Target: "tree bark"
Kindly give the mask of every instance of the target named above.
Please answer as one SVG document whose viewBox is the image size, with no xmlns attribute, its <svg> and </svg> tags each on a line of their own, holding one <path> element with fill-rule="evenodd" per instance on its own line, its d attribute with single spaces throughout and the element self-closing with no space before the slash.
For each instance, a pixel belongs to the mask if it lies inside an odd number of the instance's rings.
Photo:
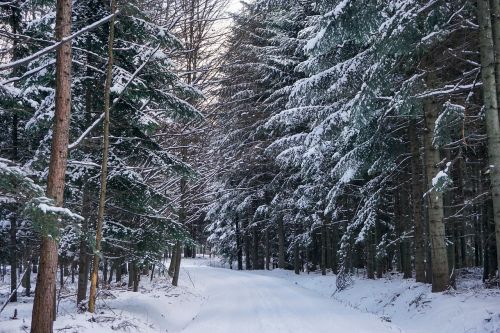
<svg viewBox="0 0 500 333">
<path fill-rule="evenodd" d="M 173 275 L 172 284 L 173 286 L 177 286 L 179 277 L 181 260 L 181 253 L 182 251 L 180 242 L 178 240 L 177 245 L 177 247 L 175 253 L 176 254 L 175 259 L 175 267 Z"/>
<path fill-rule="evenodd" d="M 104 93 L 104 112 L 103 135 L 103 157 L 101 169 L 101 184 L 99 198 L 99 204 L 96 228 L 95 250 L 93 262 L 93 269 L 91 275 L 91 285 L 89 295 L 89 302 L 88 311 L 94 314 L 95 310 L 99 265 L 99 260 L 101 253 L 102 229 L 103 229 L 106 198 L 106 196 L 109 150 L 109 135 L 110 113 L 110 90 L 112 82 L 112 74 L 114 57 L 113 52 L 115 21 L 115 15 L 110 19 L 109 27 L 108 50 L 108 60 Z M 116 12 L 116 0 L 111 0 L 111 11 L 114 15 Z"/>
<path fill-rule="evenodd" d="M 424 113 L 426 129 L 424 133 L 425 163 L 425 168 L 427 175 L 428 187 L 429 189 L 426 195 L 428 207 L 427 208 L 429 219 L 429 235 L 431 246 L 432 274 L 432 292 L 438 292 L 446 290 L 449 285 L 448 262 L 445 235 L 444 215 L 443 206 L 443 194 L 433 189 L 432 181 L 439 171 L 440 156 L 438 148 L 433 145 L 433 136 L 435 125 L 439 110 L 437 102 L 431 98 L 424 101 Z"/>
<path fill-rule="evenodd" d="M 411 156 L 411 167 L 412 207 L 412 214 L 414 227 L 415 261 L 415 277 L 417 282 L 425 283 L 425 244 L 424 227 L 422 217 L 422 190 L 420 172 L 422 165 L 419 152 L 420 146 L 417 133 L 417 128 L 416 119 L 411 119 L 409 126 L 409 136 Z"/>
<path fill-rule="evenodd" d="M 56 53 L 56 75 L 55 108 L 52 144 L 47 185 L 47 196 L 54 200 L 55 206 L 63 206 L 63 200 L 68 148 L 71 101 L 71 42 L 69 41 L 61 44 Z M 52 332 L 55 315 L 54 307 L 55 301 L 57 261 L 58 257 L 56 240 L 53 235 L 43 234 L 40 251 L 40 263 L 36 286 L 32 315 L 31 332 L 40 333 Z M 57 0 L 56 9 L 56 39 L 60 40 L 71 33 L 72 0 Z"/>
<path fill-rule="evenodd" d="M 490 169 L 489 172 L 491 187 L 491 192 L 493 207 L 493 218 L 495 225 L 496 248 L 500 250 L 500 128 L 498 111 L 497 83 L 495 77 L 495 58 L 490 9 L 488 0 L 477 0 L 478 14 L 478 18 L 480 29 L 480 44 L 481 62 L 482 68 L 481 72 L 483 85 L 483 97 L 485 110 L 486 124 L 486 128 L 488 140 L 488 153 Z M 497 256 L 497 267 L 500 267 L 500 256 Z M 496 36 L 497 40 L 500 36 Z"/>
</svg>

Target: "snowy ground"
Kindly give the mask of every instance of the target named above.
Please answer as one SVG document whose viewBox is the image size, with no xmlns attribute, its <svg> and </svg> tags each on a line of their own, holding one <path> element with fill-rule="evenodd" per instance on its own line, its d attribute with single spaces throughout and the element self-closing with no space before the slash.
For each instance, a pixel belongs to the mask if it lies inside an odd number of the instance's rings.
<svg viewBox="0 0 500 333">
<path fill-rule="evenodd" d="M 214 261 L 198 259 L 183 261 L 179 287 L 173 288 L 164 277 L 155 278 L 151 284 L 148 278 L 143 277 L 139 293 L 128 292 L 116 286 L 99 297 L 97 315 L 78 314 L 74 302 L 74 286 L 70 286 L 61 293 L 63 297 L 59 305 L 59 316 L 54 329 L 59 332 L 154 332 L 217 333 L 234 332 L 238 333 L 321 332 L 365 332 L 376 333 L 406 332 L 410 333 L 423 332 L 455 333 L 464 332 L 491 332 L 500 333 L 500 290 L 485 290 L 470 282 L 459 287 L 461 291 L 441 294 L 431 294 L 428 286 L 394 277 L 375 281 L 356 278 L 354 286 L 340 293 L 335 293 L 335 277 L 312 274 L 296 275 L 288 271 L 248 271 L 240 272 L 222 268 Z M 0 333 L 29 331 L 32 299 L 22 298 L 18 304 L 9 304 L 0 317 Z M 0 287 L 0 302 L 4 302 L 8 287 L 6 281 Z M 14 309 L 18 310 L 18 319 L 11 319 Z"/>
</svg>

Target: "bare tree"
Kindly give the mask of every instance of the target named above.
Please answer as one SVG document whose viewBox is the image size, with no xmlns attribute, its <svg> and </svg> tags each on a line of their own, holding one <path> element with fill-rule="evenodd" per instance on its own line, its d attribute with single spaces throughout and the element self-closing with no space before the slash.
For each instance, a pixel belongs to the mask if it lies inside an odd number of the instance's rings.
<svg viewBox="0 0 500 333">
<path fill-rule="evenodd" d="M 91 275 L 91 282 L 88 311 L 92 313 L 95 311 L 95 306 L 97 290 L 100 252 L 101 248 L 102 232 L 104 221 L 104 217 L 106 198 L 106 193 L 108 169 L 109 147 L 109 134 L 110 112 L 110 92 L 112 80 L 113 61 L 114 59 L 113 55 L 114 33 L 115 17 L 114 15 L 110 22 L 108 45 L 108 56 L 106 78 L 104 92 L 104 112 L 103 135 L 103 157 L 101 169 L 101 183 L 99 199 L 99 204 L 96 229 L 95 252 L 93 259 L 93 267 Z M 117 5 L 115 0 L 111 0 L 111 12 L 115 14 Z"/>
</svg>

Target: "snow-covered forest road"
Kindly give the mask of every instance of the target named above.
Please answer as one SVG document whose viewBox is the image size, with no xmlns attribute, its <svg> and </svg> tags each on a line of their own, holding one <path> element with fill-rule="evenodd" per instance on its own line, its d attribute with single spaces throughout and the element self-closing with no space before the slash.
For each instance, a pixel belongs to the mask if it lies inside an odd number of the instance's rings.
<svg viewBox="0 0 500 333">
<path fill-rule="evenodd" d="M 432 293 L 429 285 L 415 282 L 397 275 L 375 280 L 354 276 L 353 286 L 336 294 L 336 276 L 330 273 L 325 276 L 317 273 L 295 275 L 292 271 L 275 269 L 271 270 L 238 271 L 220 267 L 221 263 L 218 258 L 184 258 L 180 270 L 179 285 L 174 288 L 165 274 L 156 274 L 152 280 L 146 276 L 142 277 L 139 292 L 130 292 L 125 283 L 112 283 L 109 290 L 101 290 L 97 302 L 98 311 L 94 314 L 78 311 L 72 296 L 76 293 L 76 284 L 68 281 L 61 294 L 57 320 L 54 324 L 55 331 L 74 333 L 96 333 L 129 332 L 154 333 L 160 332 L 177 333 L 278 333 L 282 332 L 301 333 L 346 332 L 397 333 L 485 333 L 500 332 L 500 313 L 498 309 L 499 291 L 477 287 L 482 282 L 475 277 L 460 280 L 458 287 L 463 291 L 451 291 L 443 293 Z M 0 315 L 0 333 L 28 332 L 34 298 L 20 295 L 19 302 L 10 304 Z M 4 301 L 9 286 L 5 284 L 0 289 L 0 304 Z M 17 310 L 17 319 L 11 318 Z"/>
<path fill-rule="evenodd" d="M 208 332 L 227 333 L 267 333 L 290 332 L 365 332 L 378 333 L 401 332 L 401 330 L 371 314 L 362 313 L 357 310 L 349 308 L 329 298 L 324 297 L 281 278 L 225 269 L 202 266 L 185 267 L 185 272 L 189 274 L 195 287 L 204 295 L 205 301 L 200 310 L 193 320 L 182 332 L 189 333 L 204 333 Z"/>
</svg>

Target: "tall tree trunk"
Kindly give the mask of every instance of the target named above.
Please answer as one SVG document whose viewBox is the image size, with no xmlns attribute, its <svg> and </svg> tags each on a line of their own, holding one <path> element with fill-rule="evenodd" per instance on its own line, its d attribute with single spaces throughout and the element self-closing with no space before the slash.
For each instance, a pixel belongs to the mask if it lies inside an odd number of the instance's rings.
<svg viewBox="0 0 500 333">
<path fill-rule="evenodd" d="M 327 244 L 326 240 L 327 236 L 327 230 L 324 219 L 322 222 L 321 229 L 321 271 L 322 275 L 326 275 L 327 261 Z"/>
<path fill-rule="evenodd" d="M 132 263 L 133 267 L 133 275 L 132 273 L 133 279 L 133 292 L 138 292 L 138 289 L 140 277 L 140 270 L 137 264 L 137 260 Z"/>
<path fill-rule="evenodd" d="M 117 272 L 119 268 L 119 266 L 116 260 L 114 260 L 110 266 L 109 275 L 108 279 L 107 280 L 107 286 L 109 287 L 113 279 L 113 272 Z"/>
<path fill-rule="evenodd" d="M 411 259 L 410 246 L 409 241 L 407 236 L 408 228 L 410 224 L 408 215 L 405 213 L 408 211 L 409 205 L 408 201 L 409 197 L 408 193 L 405 188 L 399 191 L 400 215 L 401 219 L 400 222 L 401 232 L 403 236 L 400 246 L 402 270 L 403 274 L 403 278 L 408 279 L 412 278 L 412 272 Z"/>
<path fill-rule="evenodd" d="M 237 264 L 238 270 L 242 270 L 243 268 L 243 251 L 241 241 L 241 237 L 240 222 L 237 218 L 235 222 L 236 232 L 236 237 L 237 257 Z"/>
<path fill-rule="evenodd" d="M 181 260 L 182 254 L 181 256 L 182 251 L 180 242 L 178 240 L 177 245 L 177 247 L 175 253 L 176 254 L 175 259 L 175 267 L 173 275 L 172 284 L 173 286 L 177 286 L 180 272 L 180 268 Z"/>
<path fill-rule="evenodd" d="M 11 278 L 11 295 L 10 302 L 17 302 L 17 270 L 18 266 L 17 245 L 17 205 L 14 205 L 10 221 L 10 235 L 9 258 L 11 269 L 10 280 Z M 18 131 L 19 121 L 17 111 L 14 111 L 12 118 L 12 132 L 11 136 L 12 144 L 12 160 L 16 162 L 19 158 L 18 153 L 18 148 L 19 144 L 18 139 Z M 18 1 L 13 3 L 15 4 L 9 7 L 11 12 L 10 19 L 10 26 L 14 35 L 20 33 L 21 27 L 21 12 Z M 18 38 L 13 38 L 13 47 L 12 60 L 14 61 L 21 58 L 21 51 L 18 44 Z M 20 75 L 18 68 L 13 71 L 13 75 Z"/>
<path fill-rule="evenodd" d="M 266 228 L 265 233 L 265 269 L 268 270 L 270 269 L 271 249 L 270 248 L 269 229 L 270 228 Z"/>
<path fill-rule="evenodd" d="M 420 171 L 422 167 L 419 150 L 420 146 L 417 133 L 417 124 L 415 119 L 411 119 L 409 126 L 409 136 L 411 155 L 411 180 L 412 196 L 411 200 L 412 206 L 412 214 L 414 226 L 415 260 L 415 266 L 416 282 L 425 282 L 425 244 L 424 227 L 422 219 L 422 196 L 421 175 Z"/>
<path fill-rule="evenodd" d="M 277 230 L 278 238 L 278 268 L 283 269 L 284 269 L 286 264 L 285 261 L 285 241 L 283 220 L 282 217 L 279 217 L 277 222 L 278 226 Z"/>
<path fill-rule="evenodd" d="M 258 254 L 259 250 L 259 241 L 258 237 L 257 230 L 254 226 L 252 229 L 252 238 L 253 242 L 252 255 L 252 265 L 253 269 L 258 269 L 259 267 L 259 258 Z"/>
<path fill-rule="evenodd" d="M 375 226 L 374 243 L 373 242 L 375 257 L 376 268 L 376 272 L 377 278 L 382 278 L 385 270 L 385 260 L 386 260 L 385 256 L 382 256 L 380 252 L 377 252 L 377 244 L 379 244 L 381 237 L 380 235 L 382 234 L 381 229 L 380 231 L 381 225 L 378 219 L 375 223 Z"/>
<path fill-rule="evenodd" d="M 295 244 L 294 247 L 294 271 L 296 275 L 300 274 L 300 249 L 298 244 Z"/>
<path fill-rule="evenodd" d="M 102 284 L 101 288 L 105 289 L 107 285 L 106 286 L 108 279 L 108 262 L 107 258 L 103 258 L 103 275 Z"/>
<path fill-rule="evenodd" d="M 92 201 L 90 187 L 89 183 L 84 183 L 82 190 L 82 199 L 81 216 L 84 218 L 82 222 L 79 248 L 78 269 L 77 305 L 87 298 L 88 275 L 90 267 L 89 262 L 89 253 L 88 236 L 92 207 Z M 86 73 L 87 77 L 87 81 L 85 83 L 85 122 L 87 127 L 91 125 L 92 119 L 94 85 L 95 83 L 93 79 L 91 65 L 93 59 L 91 53 L 87 53 L 86 57 L 87 67 Z M 86 43 L 88 48 L 90 49 L 91 43 L 91 38 L 87 37 Z M 89 153 L 87 147 L 83 147 L 84 153 Z"/>
<path fill-rule="evenodd" d="M 84 185 L 83 189 L 82 208 L 82 216 L 85 218 L 82 222 L 82 235 L 80 239 L 79 253 L 78 270 L 77 304 L 79 304 L 86 299 L 86 295 L 88 283 L 89 264 L 88 245 L 87 246 L 88 229 L 90 214 L 91 205 L 90 190 L 88 185 Z"/>
<path fill-rule="evenodd" d="M 439 292 L 447 289 L 449 285 L 448 262 L 445 235 L 444 215 L 443 206 L 443 197 L 442 193 L 433 189 L 433 180 L 439 172 L 440 155 L 439 150 L 433 143 L 433 137 L 436 121 L 439 111 L 439 106 L 435 100 L 429 98 L 424 101 L 424 113 L 426 129 L 424 133 L 425 163 L 425 167 L 429 189 L 426 195 L 428 204 L 429 230 L 429 235 L 431 246 L 432 274 L 432 292 Z"/>
<path fill-rule="evenodd" d="M 68 149 L 71 100 L 71 41 L 63 43 L 56 51 L 56 75 L 55 108 L 52 144 L 47 185 L 47 196 L 54 200 L 55 206 L 63 206 L 63 200 Z M 41 243 L 39 271 L 37 279 L 32 315 L 31 332 L 41 333 L 52 332 L 55 318 L 55 307 L 56 277 L 58 253 L 56 239 L 50 235 L 43 234 Z M 72 0 L 57 0 L 56 9 L 56 39 L 59 40 L 71 34 L 71 22 Z"/>
<path fill-rule="evenodd" d="M 124 263 L 122 263 L 122 259 L 119 259 L 116 264 L 116 274 L 115 281 L 116 283 L 121 282 L 122 276 L 123 267 Z"/>
<path fill-rule="evenodd" d="M 177 242 L 176 243 L 172 249 L 172 253 L 170 261 L 169 266 L 167 273 L 171 278 L 172 276 L 173 278 L 175 269 L 177 254 L 177 247 L 178 249 Z"/>
<path fill-rule="evenodd" d="M 331 242 L 332 246 L 331 247 L 332 267 L 331 267 L 334 274 L 338 274 L 338 259 L 336 247 L 339 242 L 338 239 L 338 227 L 336 223 L 332 223 L 331 226 Z"/>
<path fill-rule="evenodd" d="M 104 92 L 104 111 L 103 134 L 103 149 L 102 153 L 103 157 L 101 169 L 101 183 L 99 197 L 99 204 L 96 228 L 95 251 L 93 261 L 93 267 L 91 275 L 91 284 L 89 294 L 89 302 L 88 311 L 94 314 L 97 291 L 99 264 L 99 260 L 101 253 L 102 229 L 103 229 L 106 198 L 106 196 L 109 150 L 109 135 L 110 113 L 110 90 L 112 82 L 112 75 L 114 55 L 113 54 L 114 35 L 115 23 L 115 15 L 110 19 L 109 27 L 108 50 L 108 59 Z M 116 12 L 116 0 L 111 0 L 111 11 L 114 15 Z"/>
<path fill-rule="evenodd" d="M 483 95 L 485 110 L 487 136 L 488 138 L 488 153 L 490 169 L 490 178 L 493 207 L 493 217 L 495 224 L 496 247 L 500 250 L 500 128 L 498 111 L 497 83 L 495 77 L 495 57 L 491 21 L 491 14 L 488 0 L 477 0 L 478 16 L 480 35 L 481 71 L 483 86 Z M 500 267 L 500 256 L 497 256 L 497 267 Z M 500 36 L 496 36 L 497 40 L 500 40 Z M 497 44 L 496 47 L 500 48 Z"/>
<path fill-rule="evenodd" d="M 367 278 L 370 279 L 374 279 L 375 277 L 375 270 L 376 252 L 374 244 L 375 242 L 374 230 L 369 230 L 368 233 L 366 241 L 366 260 Z"/>
<path fill-rule="evenodd" d="M 326 247 L 326 267 L 333 270 L 334 263 L 333 262 L 333 251 L 332 234 L 331 227 L 332 229 L 331 223 L 327 223 L 326 225 L 325 223 Z"/>
<path fill-rule="evenodd" d="M 59 260 L 60 265 L 59 270 L 59 281 L 60 289 L 62 289 L 64 285 L 64 262 L 62 257 L 60 257 Z"/>
<path fill-rule="evenodd" d="M 495 76 L 497 101 L 500 101 L 500 1 L 496 0 L 489 0 L 491 8 L 491 22 L 492 36 L 494 47 L 495 69 L 496 74 Z M 484 10 L 482 6 L 481 9 Z"/>
<path fill-rule="evenodd" d="M 22 283 L 23 288 L 25 288 L 25 293 L 23 294 L 27 297 L 30 297 L 31 293 L 31 262 L 29 261 L 25 261 L 25 267 L 26 271 L 23 278 Z"/>
<path fill-rule="evenodd" d="M 133 287 L 134 278 L 135 274 L 134 269 L 135 268 L 133 262 L 129 262 L 128 265 L 128 290 L 131 290 Z"/>
<path fill-rule="evenodd" d="M 10 219 L 10 260 L 11 272 L 10 270 L 11 293 L 10 302 L 17 302 L 17 265 L 18 261 L 17 254 L 17 236 L 16 238 L 17 230 L 17 217 L 15 212 L 13 212 Z"/>
</svg>

